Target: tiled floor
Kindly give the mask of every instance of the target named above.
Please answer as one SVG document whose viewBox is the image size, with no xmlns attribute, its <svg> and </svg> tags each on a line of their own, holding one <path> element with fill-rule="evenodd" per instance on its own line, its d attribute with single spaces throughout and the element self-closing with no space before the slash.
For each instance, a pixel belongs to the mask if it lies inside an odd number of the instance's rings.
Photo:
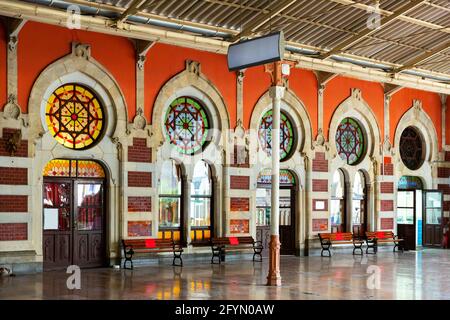
<svg viewBox="0 0 450 320">
<path fill-rule="evenodd" d="M 116 269 L 98 269 L 82 270 L 81 290 L 68 290 L 66 284 L 68 274 L 62 271 L 31 275 L 22 275 L 0 278 L 0 299 L 217 299 L 245 300 L 250 299 L 442 299 L 450 299 L 450 250 L 425 250 L 418 252 L 407 252 L 403 253 L 380 252 L 375 256 L 354 257 L 350 254 L 336 254 L 332 258 L 283 256 L 281 260 L 283 283 L 282 287 L 266 287 L 266 281 L 268 260 L 262 263 L 252 263 L 251 259 L 229 260 L 224 265 L 211 265 L 207 262 L 187 262 L 184 268 L 170 266 L 170 262 L 166 265 L 158 265 L 139 267 L 132 271 Z M 372 273 L 366 273 L 371 270 L 380 270 L 380 289 L 373 289 L 377 282 Z"/>
</svg>

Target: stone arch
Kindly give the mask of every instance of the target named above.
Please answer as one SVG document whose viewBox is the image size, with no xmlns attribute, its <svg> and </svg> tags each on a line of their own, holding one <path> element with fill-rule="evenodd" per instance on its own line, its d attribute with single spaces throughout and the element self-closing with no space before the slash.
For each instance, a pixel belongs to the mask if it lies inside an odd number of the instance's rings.
<svg viewBox="0 0 450 320">
<path fill-rule="evenodd" d="M 66 83 L 77 82 L 87 86 L 97 93 L 107 112 L 107 124 L 106 135 L 112 138 L 123 136 L 126 130 L 127 118 L 127 107 L 123 93 L 114 77 L 103 66 L 90 56 L 90 47 L 87 45 L 72 43 L 72 53 L 56 61 L 45 68 L 39 75 L 33 85 L 30 95 L 28 105 L 28 111 L 30 123 L 30 134 L 33 140 L 44 134 L 46 130 L 43 125 L 41 117 L 42 109 L 51 93 L 58 87 Z"/>
<path fill-rule="evenodd" d="M 307 213 L 306 180 L 307 174 L 306 169 L 307 161 L 307 154 L 310 153 L 312 145 L 312 130 L 310 117 L 303 102 L 290 89 L 286 88 L 284 96 L 281 102 L 281 109 L 289 115 L 297 135 L 297 140 L 295 148 L 290 157 L 280 163 L 280 168 L 288 170 L 296 177 L 296 185 L 297 195 L 296 199 L 295 228 L 295 236 L 296 250 L 302 252 L 306 242 L 307 228 L 309 224 L 307 220 Z M 253 173 L 255 182 L 259 173 L 266 167 L 271 167 L 270 159 L 266 154 L 259 146 L 258 131 L 258 127 L 261 119 L 267 110 L 271 109 L 272 105 L 272 100 L 268 90 L 258 100 L 252 112 L 250 123 L 250 157 L 255 165 Z"/>
<path fill-rule="evenodd" d="M 308 112 L 304 104 L 295 94 L 295 93 L 287 87 L 282 102 L 281 109 L 287 111 L 293 119 L 296 130 L 300 136 L 297 143 L 295 151 L 302 152 L 311 150 L 312 140 L 313 139 L 312 134 L 311 120 Z M 250 123 L 250 129 L 257 131 L 259 122 L 266 111 L 270 109 L 272 104 L 272 100 L 270 97 L 269 90 L 260 97 L 255 106 L 252 113 Z"/>
<path fill-rule="evenodd" d="M 395 130 L 394 141 L 394 157 L 393 161 L 396 165 L 395 171 L 397 179 L 404 175 L 415 176 L 422 178 L 425 188 L 433 188 L 433 182 L 432 178 L 433 174 L 433 170 L 432 163 L 438 159 L 439 148 L 436 128 L 430 116 L 423 110 L 422 103 L 420 100 L 413 100 L 412 107 L 408 109 L 400 119 Z M 420 132 L 424 140 L 423 142 L 426 147 L 424 162 L 420 168 L 416 170 L 411 170 L 406 167 L 401 159 L 399 147 L 401 134 L 409 126 L 413 127 Z"/>
<path fill-rule="evenodd" d="M 94 159 L 101 163 L 107 175 L 107 186 L 108 196 L 105 200 L 108 214 L 107 218 L 106 244 L 107 256 L 111 261 L 120 256 L 119 240 L 123 231 L 120 216 L 124 211 L 124 202 L 120 200 L 121 174 L 119 159 L 122 155 L 122 145 L 126 144 L 127 124 L 127 107 L 121 90 L 116 80 L 103 66 L 90 56 L 90 46 L 76 43 L 72 43 L 72 52 L 47 66 L 39 75 L 32 87 L 28 103 L 29 130 L 28 132 L 30 152 L 33 159 L 31 180 L 33 205 L 32 206 L 33 234 L 33 242 L 42 244 L 42 174 L 44 166 L 51 160 L 59 158 L 76 159 Z M 42 120 L 42 110 L 45 106 L 48 98 L 57 87 L 69 83 L 79 83 L 88 87 L 94 91 L 103 105 L 106 115 L 106 127 L 105 132 L 98 142 L 90 148 L 82 150 L 72 150 L 61 145 L 50 135 Z M 42 246 L 36 248 L 37 255 L 42 255 Z"/>
<path fill-rule="evenodd" d="M 335 138 L 338 126 L 343 119 L 347 117 L 351 117 L 354 118 L 360 122 L 365 131 L 366 137 L 366 158 L 372 157 L 376 157 L 379 153 L 381 138 L 380 131 L 377 120 L 372 110 L 368 104 L 363 98 L 360 90 L 355 88 L 351 90 L 351 95 L 338 106 L 335 111 L 330 122 L 328 141 L 330 150 L 333 155 L 337 155 L 337 151 L 335 142 Z"/>
<path fill-rule="evenodd" d="M 402 133 L 407 127 L 411 126 L 417 129 L 423 136 L 425 145 L 432 147 L 427 147 L 425 158 L 425 161 L 432 161 L 438 159 L 438 143 L 437 132 L 434 124 L 432 120 L 428 114 L 423 110 L 422 103 L 420 100 L 414 100 L 412 105 L 403 115 L 400 119 L 396 127 L 394 138 L 394 148 L 399 156 L 399 150 L 400 138 Z"/>
<path fill-rule="evenodd" d="M 154 139 L 162 145 L 164 142 L 163 119 L 166 109 L 172 101 L 181 96 L 191 96 L 204 103 L 210 114 L 214 127 L 212 141 L 217 143 L 218 146 L 224 144 L 227 130 L 230 128 L 230 119 L 227 107 L 225 101 L 218 88 L 201 73 L 199 63 L 194 61 L 186 60 L 186 69 L 168 80 L 160 90 L 154 103 L 152 115 L 152 126 Z"/>
<path fill-rule="evenodd" d="M 186 60 L 186 68 L 166 82 L 159 92 L 154 103 L 151 119 L 152 123 L 152 142 L 156 147 L 156 164 L 157 175 L 160 175 L 161 166 L 158 164 L 169 158 L 174 160 L 178 163 L 182 163 L 186 180 L 190 183 L 196 163 L 201 160 L 205 161 L 209 165 L 212 175 L 215 198 L 213 210 L 214 216 L 214 227 L 216 234 L 220 234 L 223 227 L 221 216 L 223 199 L 225 191 L 223 185 L 223 170 L 222 166 L 226 158 L 224 156 L 224 149 L 227 143 L 228 131 L 230 127 L 230 119 L 227 107 L 224 99 L 217 87 L 201 73 L 201 67 L 199 63 L 191 60 Z M 163 126 L 165 113 L 169 105 L 177 98 L 182 96 L 188 96 L 197 99 L 205 106 L 213 124 L 212 135 L 208 144 L 202 152 L 191 155 L 185 155 L 180 153 L 168 143 L 164 136 L 164 130 Z M 185 214 L 189 214 L 190 200 L 190 195 L 185 195 Z M 186 230 L 190 230 L 188 226 L 184 225 Z M 155 210 L 159 210 L 158 206 Z"/>
</svg>

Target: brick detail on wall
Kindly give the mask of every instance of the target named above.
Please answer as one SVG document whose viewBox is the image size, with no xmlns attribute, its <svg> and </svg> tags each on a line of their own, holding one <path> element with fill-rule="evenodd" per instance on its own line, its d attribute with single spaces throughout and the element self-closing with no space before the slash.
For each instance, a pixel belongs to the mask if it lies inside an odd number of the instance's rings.
<svg viewBox="0 0 450 320">
<path fill-rule="evenodd" d="M 151 197 L 133 196 L 132 197 L 128 197 L 128 211 L 131 212 L 151 212 Z"/>
<path fill-rule="evenodd" d="M 394 183 L 392 182 L 381 182 L 380 185 L 380 192 L 384 194 L 393 194 L 394 192 Z"/>
<path fill-rule="evenodd" d="M 28 183 L 28 172 L 27 168 L 18 168 L 4 167 L 0 167 L 0 184 L 11 185 L 27 185 Z"/>
<path fill-rule="evenodd" d="M 450 201 L 443 201 L 443 210 L 446 211 L 450 211 Z"/>
<path fill-rule="evenodd" d="M 312 219 L 312 230 L 313 232 L 326 231 L 328 230 L 328 219 Z"/>
<path fill-rule="evenodd" d="M 0 226 L 0 241 L 6 241 L 27 240 L 28 238 L 27 223 L 1 223 Z"/>
<path fill-rule="evenodd" d="M 312 182 L 312 186 L 313 192 L 328 192 L 328 180 L 324 179 L 313 179 Z"/>
<path fill-rule="evenodd" d="M 28 212 L 28 201 L 27 196 L 21 195 L 0 195 L 0 212 L 20 212 L 24 213 Z"/>
<path fill-rule="evenodd" d="M 234 145 L 233 153 L 231 155 L 231 162 L 230 166 L 233 167 L 244 168 L 248 168 L 250 167 L 249 160 L 249 154 L 248 150 L 245 149 L 245 146 Z"/>
<path fill-rule="evenodd" d="M 438 167 L 438 178 L 449 178 L 450 176 L 450 168 L 440 167 Z"/>
<path fill-rule="evenodd" d="M 150 221 L 128 221 L 128 236 L 131 237 L 151 237 L 152 235 L 152 222 Z"/>
<path fill-rule="evenodd" d="M 230 198 L 230 211 L 249 211 L 250 209 L 250 200 L 249 198 L 237 197 L 234 197 Z"/>
<path fill-rule="evenodd" d="M 312 171 L 315 172 L 328 172 L 328 160 L 325 159 L 325 153 L 323 152 L 316 152 L 315 157 L 312 162 Z"/>
<path fill-rule="evenodd" d="M 381 200 L 380 203 L 381 211 L 385 211 L 383 212 L 390 211 L 394 211 L 394 204 L 393 200 Z"/>
<path fill-rule="evenodd" d="M 394 170 L 394 165 L 392 164 L 381 164 L 381 169 L 380 174 L 382 175 L 389 176 L 393 176 Z"/>
<path fill-rule="evenodd" d="M 145 138 L 133 138 L 133 145 L 128 147 L 128 161 L 131 162 L 140 162 L 151 163 L 152 159 L 151 154 L 151 148 L 147 147 L 147 143 Z"/>
<path fill-rule="evenodd" d="M 152 187 L 152 173 L 150 172 L 130 171 L 128 173 L 128 186 L 131 187 Z"/>
<path fill-rule="evenodd" d="M 313 199 L 313 211 L 328 211 L 328 199 Z M 324 208 L 318 208 L 317 205 L 318 201 L 320 203 L 321 201 L 324 205 Z"/>
<path fill-rule="evenodd" d="M 394 219 L 392 218 L 381 218 L 380 221 L 381 230 L 392 230 L 394 227 Z"/>
<path fill-rule="evenodd" d="M 450 193 L 450 185 L 448 184 L 438 184 L 438 189 L 444 193 L 445 194 L 449 195 Z"/>
<path fill-rule="evenodd" d="M 7 150 L 6 146 L 9 139 L 17 130 L 18 129 L 3 128 L 2 136 L 0 139 L 0 156 L 10 156 L 10 154 Z M 28 157 L 28 140 L 21 140 L 20 145 L 14 155 L 16 157 Z"/>
<path fill-rule="evenodd" d="M 250 177 L 248 176 L 239 176 L 233 175 L 231 176 L 230 177 L 230 189 L 236 189 L 249 190 L 250 186 Z"/>
</svg>

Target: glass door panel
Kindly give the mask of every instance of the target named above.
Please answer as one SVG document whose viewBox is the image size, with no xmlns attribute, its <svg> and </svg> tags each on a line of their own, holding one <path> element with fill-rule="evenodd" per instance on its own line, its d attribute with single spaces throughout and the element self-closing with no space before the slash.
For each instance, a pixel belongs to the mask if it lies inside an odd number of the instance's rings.
<svg viewBox="0 0 450 320">
<path fill-rule="evenodd" d="M 280 226 L 290 226 L 291 224 L 291 190 L 289 189 L 280 189 L 280 215 L 279 222 Z"/>
<path fill-rule="evenodd" d="M 397 224 L 403 224 L 414 225 L 414 191 L 398 191 L 397 196 Z"/>
<path fill-rule="evenodd" d="M 439 192 L 426 192 L 426 223 L 429 224 L 440 225 L 441 223 L 442 211 L 442 194 Z"/>
<path fill-rule="evenodd" d="M 442 203 L 443 199 L 442 192 L 438 191 L 424 191 L 424 212 L 425 216 L 424 227 L 424 245 L 427 246 L 440 247 L 442 243 L 442 220 L 443 212 Z"/>
<path fill-rule="evenodd" d="M 70 231 L 70 205 L 71 187 L 70 183 L 62 182 L 55 183 L 45 183 L 44 185 L 43 206 L 44 204 L 43 220 L 44 230 L 49 230 Z"/>
<path fill-rule="evenodd" d="M 100 230 L 102 226 L 102 217 L 103 213 L 102 206 L 103 201 L 102 192 L 102 184 L 90 184 L 79 183 L 77 186 L 77 230 Z"/>
</svg>

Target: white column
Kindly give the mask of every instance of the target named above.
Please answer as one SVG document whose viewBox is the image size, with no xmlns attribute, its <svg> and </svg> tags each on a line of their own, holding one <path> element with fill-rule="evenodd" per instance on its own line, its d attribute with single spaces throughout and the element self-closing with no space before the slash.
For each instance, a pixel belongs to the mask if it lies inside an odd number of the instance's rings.
<svg viewBox="0 0 450 320">
<path fill-rule="evenodd" d="M 192 180 L 186 175 L 184 175 L 183 178 L 184 183 L 183 190 L 183 206 L 184 222 L 181 228 L 183 228 L 185 232 L 185 236 L 187 247 L 190 248 L 191 239 L 190 235 L 191 227 L 190 223 L 191 219 L 191 184 Z"/>
<path fill-rule="evenodd" d="M 318 94 L 318 132 L 323 132 L 323 100 L 324 96 L 325 84 L 321 84 L 319 85 Z"/>
<path fill-rule="evenodd" d="M 271 235 L 279 235 L 279 181 L 280 159 L 280 118 L 281 100 L 284 94 L 285 88 L 280 86 L 274 86 L 270 88 L 270 95 L 272 99 L 272 114 L 273 118 L 272 127 L 272 142 L 271 146 L 272 152 L 272 188 L 271 219 Z"/>
</svg>

